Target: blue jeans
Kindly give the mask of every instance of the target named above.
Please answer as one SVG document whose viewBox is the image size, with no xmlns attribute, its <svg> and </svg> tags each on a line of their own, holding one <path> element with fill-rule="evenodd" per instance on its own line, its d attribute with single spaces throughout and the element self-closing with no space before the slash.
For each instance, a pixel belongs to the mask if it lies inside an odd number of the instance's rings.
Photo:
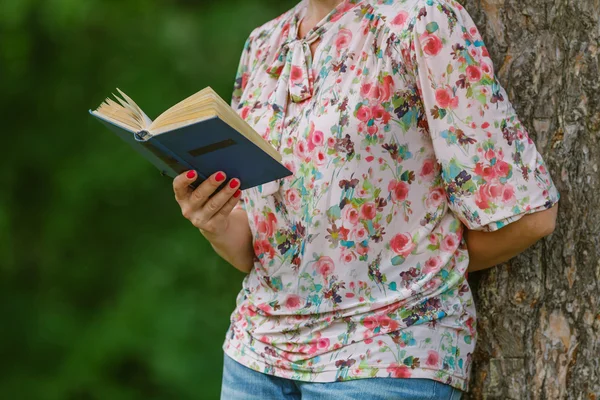
<svg viewBox="0 0 600 400">
<path fill-rule="evenodd" d="M 292 400 L 352 400 L 356 399 L 365 400 L 432 400 L 436 399 L 451 400 L 460 400 L 462 391 L 440 382 L 431 379 L 419 378 L 368 378 L 337 382 L 323 383 L 306 382 L 277 377 L 255 371 L 240 364 L 225 354 L 224 361 L 221 400 L 275 400 L 279 399 Z"/>
</svg>

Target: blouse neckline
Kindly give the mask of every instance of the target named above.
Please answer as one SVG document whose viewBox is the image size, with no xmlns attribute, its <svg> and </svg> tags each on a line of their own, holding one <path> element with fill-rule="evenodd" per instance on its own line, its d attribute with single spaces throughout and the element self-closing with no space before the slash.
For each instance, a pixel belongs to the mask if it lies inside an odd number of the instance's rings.
<svg viewBox="0 0 600 400">
<path fill-rule="evenodd" d="M 300 23 L 306 16 L 308 8 L 308 0 L 301 0 L 300 2 L 293 12 L 289 32 L 288 41 L 300 40 L 305 41 L 309 44 L 315 41 L 324 34 L 333 23 L 338 20 L 346 14 L 354 9 L 354 7 L 364 2 L 364 0 L 345 0 L 340 3 L 324 17 L 302 38 L 299 37 L 299 29 Z"/>
</svg>

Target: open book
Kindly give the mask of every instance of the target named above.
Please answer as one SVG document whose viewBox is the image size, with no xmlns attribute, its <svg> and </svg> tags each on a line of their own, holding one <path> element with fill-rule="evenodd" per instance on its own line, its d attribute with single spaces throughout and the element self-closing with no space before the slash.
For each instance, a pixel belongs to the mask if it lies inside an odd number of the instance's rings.
<svg viewBox="0 0 600 400">
<path fill-rule="evenodd" d="M 245 189 L 276 180 L 293 174 L 281 164 L 281 155 L 243 120 L 215 91 L 207 87 L 170 108 L 152 121 L 131 98 L 117 88 L 122 98 L 115 95 L 116 101 L 108 98 L 94 111 L 88 111 L 146 158 L 160 170 L 163 175 L 174 177 L 187 170 L 195 170 L 200 176 L 192 186 L 196 187 L 210 175 L 218 171 L 224 171 L 229 179 L 236 177 L 241 181 L 240 189 Z"/>
</svg>

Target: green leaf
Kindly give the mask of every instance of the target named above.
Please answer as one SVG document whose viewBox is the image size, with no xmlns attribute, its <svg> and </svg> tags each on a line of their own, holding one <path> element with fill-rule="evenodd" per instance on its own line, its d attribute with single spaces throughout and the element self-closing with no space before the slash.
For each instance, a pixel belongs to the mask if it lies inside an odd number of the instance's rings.
<svg viewBox="0 0 600 400">
<path fill-rule="evenodd" d="M 476 189 L 475 183 L 471 180 L 470 180 L 462 184 L 462 186 L 463 190 L 467 191 L 470 193 L 475 193 Z"/>
<path fill-rule="evenodd" d="M 285 241 L 286 237 L 279 232 L 276 232 L 275 236 L 276 242 L 277 244 L 281 244 Z"/>
<path fill-rule="evenodd" d="M 404 102 L 404 97 L 396 96 L 395 95 L 392 101 L 393 107 L 396 108 L 400 107 Z"/>
<path fill-rule="evenodd" d="M 412 310 L 411 312 L 410 308 L 406 308 L 402 307 L 400 310 L 400 317 L 403 319 L 409 317 L 411 314 L 412 316 Z"/>
<path fill-rule="evenodd" d="M 419 243 L 419 231 L 417 231 L 412 237 L 413 244 L 414 243 Z"/>
<path fill-rule="evenodd" d="M 405 260 L 403 256 L 397 255 L 399 256 L 396 256 L 391 259 L 392 265 L 397 266 L 397 265 L 401 265 Z"/>
<path fill-rule="evenodd" d="M 357 198 L 355 197 L 350 200 L 352 204 L 356 206 L 357 208 L 359 207 L 367 201 L 363 198 Z"/>
<path fill-rule="evenodd" d="M 278 277 L 273 277 L 271 278 L 271 282 L 272 286 L 280 290 L 284 289 L 283 288 L 281 277 L 280 277 L 276 276 Z"/>
<path fill-rule="evenodd" d="M 409 172 L 411 171 L 407 170 L 403 172 L 401 176 L 401 180 L 405 182 L 408 182 L 409 180 Z"/>
<path fill-rule="evenodd" d="M 494 80 L 486 76 L 484 76 L 478 83 L 481 85 L 492 85 L 494 82 Z"/>
<path fill-rule="evenodd" d="M 449 228 L 449 230 L 452 232 L 457 232 L 460 227 L 461 224 L 459 220 L 455 219 L 450 223 Z"/>
<path fill-rule="evenodd" d="M 437 31 L 439 27 L 437 23 L 438 22 L 432 21 L 434 22 L 431 22 L 426 25 L 426 29 L 429 33 L 433 33 Z"/>
<path fill-rule="evenodd" d="M 340 219 L 341 217 L 341 211 L 339 207 L 339 205 L 334 205 L 327 210 L 327 216 L 333 219 Z"/>
</svg>

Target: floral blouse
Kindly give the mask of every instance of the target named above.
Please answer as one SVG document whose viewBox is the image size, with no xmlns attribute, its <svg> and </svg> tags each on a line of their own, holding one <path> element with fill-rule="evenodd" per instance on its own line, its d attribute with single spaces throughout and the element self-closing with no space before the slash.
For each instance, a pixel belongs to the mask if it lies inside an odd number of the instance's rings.
<svg viewBox="0 0 600 400">
<path fill-rule="evenodd" d="M 223 346 L 225 353 L 247 367 L 269 374 L 302 381 L 327 382 L 374 377 L 429 378 L 466 391 L 477 337 L 475 304 L 465 275 L 469 260 L 463 229 L 494 231 L 528 214 L 549 208 L 560 199 L 543 160 L 496 77 L 494 67 L 480 33 L 466 10 L 454 0 L 345 0 L 301 39 L 297 27 L 307 8 L 307 0 L 302 0 L 296 7 L 253 31 L 245 44 L 235 85 L 232 107 L 283 155 L 283 163 L 294 175 L 244 191 L 239 206 L 247 211 L 256 256 L 253 270 L 245 277 Z M 313 58 L 309 45 L 315 41 L 317 46 Z"/>
</svg>

